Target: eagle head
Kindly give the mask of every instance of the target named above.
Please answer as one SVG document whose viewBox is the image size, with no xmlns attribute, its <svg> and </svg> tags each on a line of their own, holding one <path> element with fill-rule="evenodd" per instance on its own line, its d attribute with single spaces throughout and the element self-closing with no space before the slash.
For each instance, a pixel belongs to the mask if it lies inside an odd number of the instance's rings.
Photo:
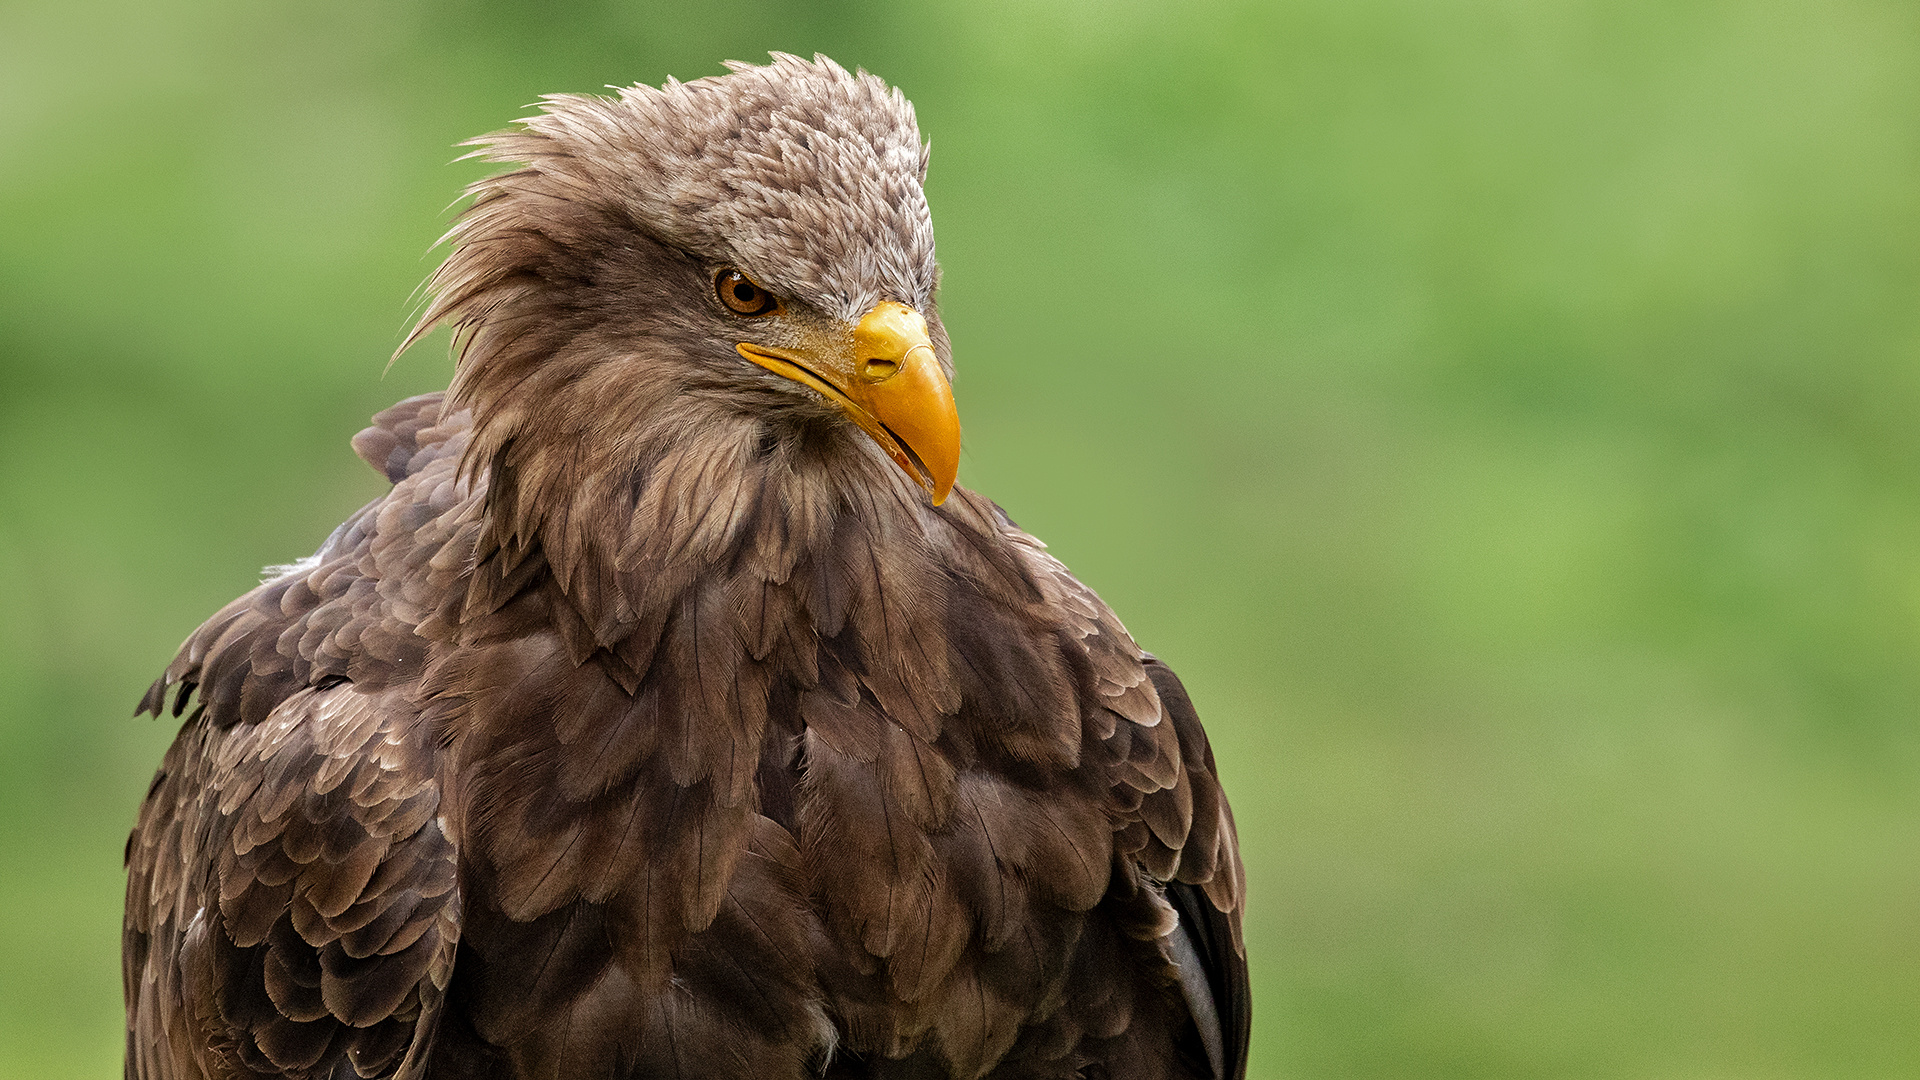
<svg viewBox="0 0 1920 1080">
<path fill-rule="evenodd" d="M 929 158 L 910 104 L 898 90 L 827 60 L 776 54 L 764 67 L 731 62 L 729 75 L 618 90 L 617 96 L 553 95 L 516 128 L 475 139 L 471 156 L 519 166 L 471 185 L 471 202 L 447 235 L 453 250 L 428 284 L 434 299 L 407 342 L 442 322 L 454 325 L 459 359 L 451 403 L 474 413 L 468 473 L 486 472 L 501 529 L 522 535 L 582 530 L 581 518 L 631 512 L 644 489 L 671 475 L 707 492 L 746 491 L 804 503 L 808 486 L 828 504 L 850 483 L 939 506 L 954 485 L 960 445 L 948 340 L 933 305 L 938 269 L 923 183 Z M 566 561 L 567 537 L 548 534 L 544 545 Z"/>
</svg>

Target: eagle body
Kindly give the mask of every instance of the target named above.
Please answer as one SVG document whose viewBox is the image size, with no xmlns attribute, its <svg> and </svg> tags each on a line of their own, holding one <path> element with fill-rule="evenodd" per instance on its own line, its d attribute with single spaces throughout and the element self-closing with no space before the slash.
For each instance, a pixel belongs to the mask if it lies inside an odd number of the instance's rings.
<svg viewBox="0 0 1920 1080">
<path fill-rule="evenodd" d="M 904 98 L 866 74 L 778 55 L 772 65 L 605 98 L 556 97 L 522 129 L 482 139 L 483 155 L 523 166 L 477 184 L 422 325 L 455 324 L 462 356 L 453 387 L 383 411 L 353 445 L 394 487 L 342 524 L 317 552 L 228 605 L 191 636 L 142 706 L 188 713 L 129 838 L 124 966 L 130 1078 L 233 1077 L 1205 1077 L 1243 1074 L 1248 1021 L 1240 861 L 1210 748 L 1180 681 L 1136 645 L 1105 605 L 988 500 L 951 484 L 956 439 L 922 183 L 927 158 Z"/>
</svg>

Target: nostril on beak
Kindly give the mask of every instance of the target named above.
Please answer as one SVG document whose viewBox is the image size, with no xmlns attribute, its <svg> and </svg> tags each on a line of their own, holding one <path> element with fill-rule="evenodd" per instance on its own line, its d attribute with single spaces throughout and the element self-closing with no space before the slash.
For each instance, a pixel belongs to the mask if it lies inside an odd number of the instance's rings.
<svg viewBox="0 0 1920 1080">
<path fill-rule="evenodd" d="M 863 361 L 862 370 L 864 374 L 869 380 L 877 382 L 889 378 L 898 372 L 900 365 L 898 361 L 880 358 L 869 358 Z"/>
</svg>

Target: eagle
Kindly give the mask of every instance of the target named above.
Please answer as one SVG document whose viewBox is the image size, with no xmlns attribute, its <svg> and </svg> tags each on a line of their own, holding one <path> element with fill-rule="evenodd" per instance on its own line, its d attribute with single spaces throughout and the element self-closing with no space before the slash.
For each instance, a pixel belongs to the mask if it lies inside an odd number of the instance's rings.
<svg viewBox="0 0 1920 1080">
<path fill-rule="evenodd" d="M 329 1078 L 1242 1077 L 1249 1036 L 1249 982 L 1241 933 L 1245 874 L 1211 750 L 1186 690 L 1093 593 L 992 502 L 955 484 L 960 436 L 925 183 L 929 152 L 904 95 L 863 71 L 780 54 L 700 80 L 545 98 L 536 115 L 473 142 L 473 155 L 508 168 L 471 186 L 416 330 L 452 326 L 457 364 L 449 389 L 391 406 L 351 443 L 393 486 L 339 526 L 309 559 L 280 568 L 194 631 L 140 705 L 186 718 L 151 785 L 128 843 L 123 962 L 128 1078 Z"/>
</svg>

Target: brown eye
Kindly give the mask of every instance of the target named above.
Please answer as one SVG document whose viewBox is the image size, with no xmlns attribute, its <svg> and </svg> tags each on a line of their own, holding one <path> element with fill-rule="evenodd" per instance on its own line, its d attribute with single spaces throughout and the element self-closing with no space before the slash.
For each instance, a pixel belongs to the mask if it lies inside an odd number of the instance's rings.
<svg viewBox="0 0 1920 1080">
<path fill-rule="evenodd" d="M 773 313 L 778 307 L 778 301 L 771 295 L 738 270 L 728 269 L 720 272 L 716 278 L 716 292 L 722 303 L 733 312 L 745 316 L 755 316 Z"/>
</svg>

